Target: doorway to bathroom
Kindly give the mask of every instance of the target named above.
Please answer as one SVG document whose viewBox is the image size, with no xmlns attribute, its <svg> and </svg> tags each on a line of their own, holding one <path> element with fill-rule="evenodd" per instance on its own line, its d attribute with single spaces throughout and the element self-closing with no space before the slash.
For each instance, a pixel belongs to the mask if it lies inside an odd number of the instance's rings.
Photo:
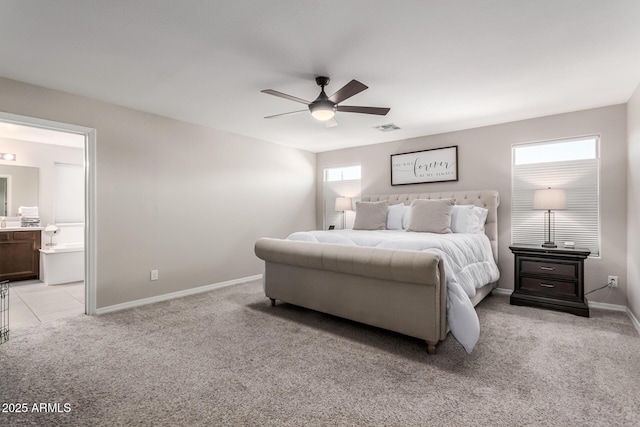
<svg viewBox="0 0 640 427">
<path fill-rule="evenodd" d="M 34 279 L 11 282 L 12 292 L 10 322 L 15 327 L 46 321 L 81 313 L 95 314 L 95 169 L 95 130 L 78 126 L 0 112 L 0 152 L 12 152 L 13 161 L 0 161 L 0 175 L 3 168 L 14 168 L 12 175 L 20 175 L 20 168 L 37 169 L 36 197 L 29 199 L 22 198 L 23 193 L 30 191 L 27 186 L 20 186 L 14 178 L 6 218 L 15 221 L 10 224 L 23 234 L 31 230 L 40 232 L 39 269 Z M 39 227 L 24 227 L 25 216 L 9 216 L 24 213 L 39 219 Z"/>
</svg>

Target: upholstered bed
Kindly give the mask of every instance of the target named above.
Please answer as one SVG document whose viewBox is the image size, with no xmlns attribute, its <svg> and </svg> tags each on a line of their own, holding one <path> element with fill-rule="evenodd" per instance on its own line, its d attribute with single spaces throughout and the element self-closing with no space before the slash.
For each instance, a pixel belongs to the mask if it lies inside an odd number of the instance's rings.
<svg viewBox="0 0 640 427">
<path fill-rule="evenodd" d="M 262 238 L 256 242 L 255 251 L 257 256 L 265 261 L 264 291 L 273 304 L 278 300 L 426 340 L 428 353 L 434 353 L 437 343 L 445 338 L 450 329 L 468 352 L 472 350 L 479 334 L 479 324 L 473 307 L 491 292 L 497 282 L 497 210 L 500 198 L 496 190 L 471 191 L 363 196 L 361 201 L 385 203 L 390 206 L 401 204 L 405 206 L 415 205 L 425 200 L 455 199 L 455 205 L 473 205 L 487 210 L 483 233 L 473 236 L 437 235 L 436 244 L 432 248 L 417 242 L 415 235 L 428 233 L 415 233 L 404 230 L 352 231 L 295 233 L 287 239 Z M 479 279 L 489 283 L 473 283 L 474 290 L 462 292 L 452 267 L 454 263 L 445 250 L 449 240 L 459 249 L 468 238 L 484 264 L 493 264 L 496 272 Z M 401 236 L 397 244 L 394 236 Z M 455 263 L 466 263 L 463 258 Z M 452 312 L 459 314 L 452 318 Z"/>
</svg>

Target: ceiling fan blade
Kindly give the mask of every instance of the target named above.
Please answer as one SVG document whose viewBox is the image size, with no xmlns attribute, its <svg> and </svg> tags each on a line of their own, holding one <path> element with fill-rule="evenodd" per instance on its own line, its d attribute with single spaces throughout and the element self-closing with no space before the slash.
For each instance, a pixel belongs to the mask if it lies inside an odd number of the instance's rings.
<svg viewBox="0 0 640 427">
<path fill-rule="evenodd" d="M 262 90 L 261 92 L 279 97 L 308 105 L 310 104 L 310 102 L 284 93 L 269 89 L 265 90 Z"/>
<path fill-rule="evenodd" d="M 303 112 L 309 112 L 308 108 L 304 110 L 301 110 L 290 112 L 273 115 L 264 117 L 265 119 L 269 119 L 283 116 L 295 114 Z"/>
<path fill-rule="evenodd" d="M 332 118 L 324 122 L 325 123 L 325 127 L 328 128 L 334 127 L 338 126 L 338 122 L 336 121 L 335 117 Z"/>
<path fill-rule="evenodd" d="M 355 106 L 337 106 L 337 111 L 344 112 L 358 113 L 380 115 L 385 116 L 390 110 L 390 108 L 373 107 Z"/>
<path fill-rule="evenodd" d="M 369 87 L 356 80 L 352 80 L 328 98 L 330 101 L 336 104 L 338 104 L 343 101 L 367 89 Z"/>
</svg>

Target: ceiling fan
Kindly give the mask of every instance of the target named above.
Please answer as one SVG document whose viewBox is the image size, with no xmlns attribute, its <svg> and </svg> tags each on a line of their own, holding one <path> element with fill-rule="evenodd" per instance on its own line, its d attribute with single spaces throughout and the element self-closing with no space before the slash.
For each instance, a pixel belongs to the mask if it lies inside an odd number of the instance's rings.
<svg viewBox="0 0 640 427">
<path fill-rule="evenodd" d="M 356 80 L 352 80 L 336 92 L 330 96 L 326 95 L 324 89 L 331 80 L 327 77 L 320 76 L 315 79 L 317 84 L 321 87 L 321 91 L 318 97 L 314 101 L 310 102 L 303 99 L 270 89 L 262 90 L 261 92 L 287 99 L 307 105 L 312 116 L 318 120 L 325 122 L 325 127 L 332 127 L 338 124 L 334 118 L 336 111 L 343 112 L 370 114 L 385 116 L 390 110 L 390 108 L 369 107 L 359 106 L 344 106 L 339 104 L 349 98 L 367 89 L 367 86 Z M 306 109 L 264 117 L 269 119 L 287 115 L 299 113 L 308 111 Z"/>
</svg>

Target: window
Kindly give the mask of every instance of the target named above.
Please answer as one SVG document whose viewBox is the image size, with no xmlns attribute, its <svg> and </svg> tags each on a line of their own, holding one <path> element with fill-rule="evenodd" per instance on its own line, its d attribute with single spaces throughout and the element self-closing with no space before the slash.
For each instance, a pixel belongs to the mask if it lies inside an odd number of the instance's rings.
<svg viewBox="0 0 640 427">
<path fill-rule="evenodd" d="M 323 228 L 327 229 L 329 225 L 333 225 L 338 229 L 343 228 L 343 212 L 335 212 L 335 200 L 339 197 L 351 197 L 355 209 L 355 202 L 359 200 L 361 193 L 361 165 L 351 165 L 339 167 L 324 168 L 324 215 Z M 345 224 L 345 228 L 352 228 L 355 215 L 354 211 L 348 211 L 344 213 Z"/>
<path fill-rule="evenodd" d="M 342 181 L 355 180 L 360 180 L 361 176 L 361 165 L 355 165 L 353 166 L 341 167 L 325 168 L 325 181 L 328 182 Z"/>
<path fill-rule="evenodd" d="M 513 159 L 512 170 L 512 243 L 541 244 L 544 240 L 544 212 L 532 209 L 534 190 L 549 188 L 565 189 L 567 197 L 567 209 L 555 211 L 555 242 L 561 248 L 564 241 L 574 241 L 576 247 L 587 248 L 591 251 L 591 256 L 600 256 L 599 205 L 599 136 L 588 136 L 577 138 L 517 145 L 512 148 Z"/>
<path fill-rule="evenodd" d="M 54 163 L 55 180 L 54 195 L 54 217 L 55 223 L 84 223 L 84 167 L 80 165 L 58 163 Z"/>
</svg>

